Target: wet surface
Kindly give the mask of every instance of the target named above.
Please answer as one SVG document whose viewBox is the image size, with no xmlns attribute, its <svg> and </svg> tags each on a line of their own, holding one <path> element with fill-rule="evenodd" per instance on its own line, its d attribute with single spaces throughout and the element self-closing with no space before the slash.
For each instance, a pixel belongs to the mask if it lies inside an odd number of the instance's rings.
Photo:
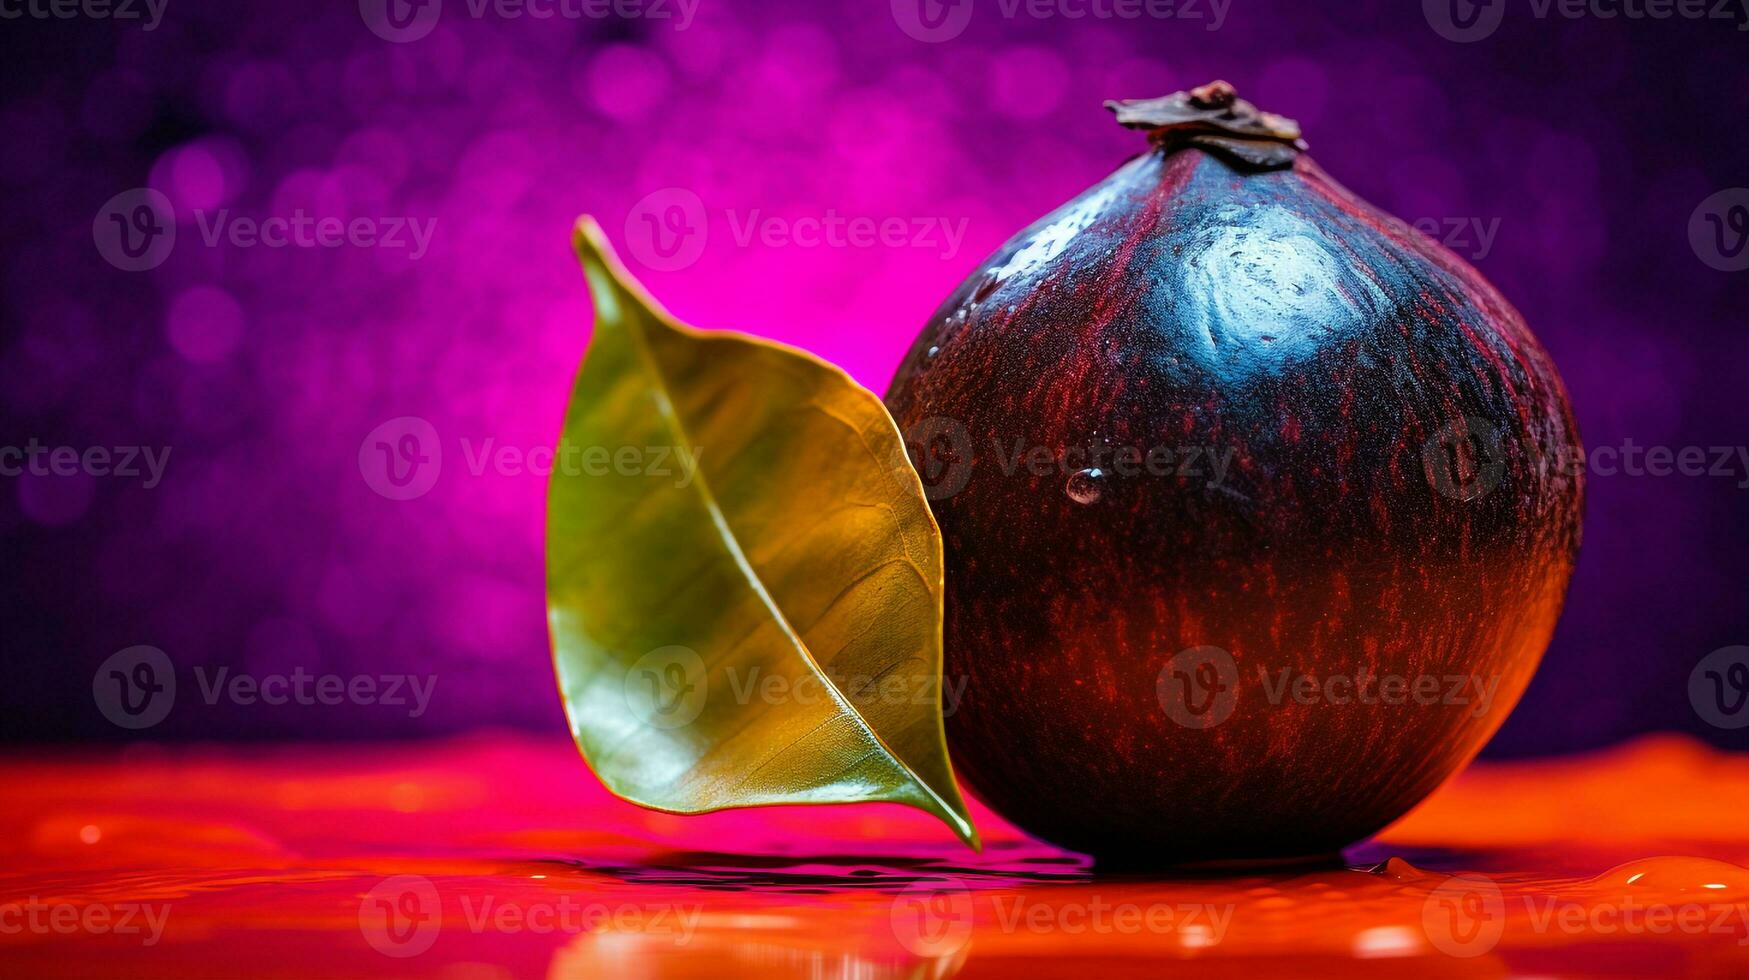
<svg viewBox="0 0 1749 980">
<path fill-rule="evenodd" d="M 1749 761 L 1667 737 L 1640 741 L 1598 756 L 1474 768 L 1380 838 L 1348 851 L 1343 865 L 1223 874 L 1106 874 L 1081 857 L 1024 838 L 981 807 L 973 810 L 988 846 L 974 855 L 929 817 L 897 806 L 782 808 L 682 817 L 641 810 L 608 797 L 563 740 L 485 737 L 425 744 L 46 751 L 0 763 L 11 804 L 0 817 L 0 973 L 9 976 L 593 977 L 766 975 L 807 977 L 1384 975 L 1747 976 L 1749 964 Z"/>
</svg>

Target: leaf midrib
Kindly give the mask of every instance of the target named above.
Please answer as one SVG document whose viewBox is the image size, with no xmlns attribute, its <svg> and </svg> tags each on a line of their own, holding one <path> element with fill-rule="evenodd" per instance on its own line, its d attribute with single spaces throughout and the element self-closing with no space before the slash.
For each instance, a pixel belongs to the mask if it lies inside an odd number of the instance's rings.
<svg viewBox="0 0 1749 980">
<path fill-rule="evenodd" d="M 824 684 L 836 703 L 868 736 L 886 757 L 950 819 L 964 837 L 972 831 L 964 818 L 886 742 L 862 714 L 850 705 L 836 685 L 815 659 L 749 561 L 710 487 L 708 478 L 700 465 L 692 482 L 718 533 L 718 537 L 748 584 L 774 618 L 806 665 Z M 665 374 L 647 343 L 641 318 L 645 313 L 658 319 L 660 315 L 652 304 L 621 303 L 622 314 L 626 315 L 626 331 L 639 360 L 661 397 L 657 399 L 657 411 L 671 435 L 683 445 L 692 445 L 684 423 L 678 415 Z M 660 323 L 663 327 L 683 333 L 692 332 L 676 324 Z M 847 424 L 831 413 L 823 413 L 840 424 Z"/>
</svg>

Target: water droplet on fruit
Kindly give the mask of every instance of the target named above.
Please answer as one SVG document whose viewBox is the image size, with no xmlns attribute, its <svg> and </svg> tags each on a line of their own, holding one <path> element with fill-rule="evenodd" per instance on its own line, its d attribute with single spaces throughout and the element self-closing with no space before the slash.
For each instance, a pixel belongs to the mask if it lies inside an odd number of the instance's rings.
<svg viewBox="0 0 1749 980">
<path fill-rule="evenodd" d="M 931 345 L 926 351 L 924 355 L 925 360 L 931 360 L 938 354 L 940 350 L 939 346 Z"/>
<path fill-rule="evenodd" d="M 1065 490 L 1070 499 L 1080 504 L 1089 505 L 1097 502 L 1102 497 L 1105 474 L 1102 469 L 1096 467 L 1079 470 L 1069 476 Z"/>
</svg>

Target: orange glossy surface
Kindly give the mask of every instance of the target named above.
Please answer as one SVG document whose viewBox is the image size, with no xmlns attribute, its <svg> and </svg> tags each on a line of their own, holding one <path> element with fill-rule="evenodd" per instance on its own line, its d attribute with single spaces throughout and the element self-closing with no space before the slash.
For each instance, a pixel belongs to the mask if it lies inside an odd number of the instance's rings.
<svg viewBox="0 0 1749 980">
<path fill-rule="evenodd" d="M 784 808 L 680 818 L 641 810 L 606 796 L 563 739 L 483 738 L 404 745 L 46 751 L 0 762 L 8 804 L 0 813 L 0 976 L 574 977 L 763 975 L 809 977 L 1289 975 L 1749 977 L 1749 761 L 1675 739 L 1650 739 L 1587 758 L 1474 767 L 1340 868 L 1196 878 L 1096 877 L 1081 858 L 1029 841 L 980 808 L 973 810 L 988 846 L 974 856 L 927 816 L 895 806 Z"/>
</svg>

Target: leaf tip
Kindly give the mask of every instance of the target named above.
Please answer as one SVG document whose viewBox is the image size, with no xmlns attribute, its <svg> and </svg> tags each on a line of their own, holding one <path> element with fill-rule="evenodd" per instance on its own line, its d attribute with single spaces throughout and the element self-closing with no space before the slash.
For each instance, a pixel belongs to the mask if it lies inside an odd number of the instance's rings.
<svg viewBox="0 0 1749 980">
<path fill-rule="evenodd" d="M 632 292 L 627 286 L 628 276 L 620 265 L 603 229 L 593 216 L 585 214 L 579 216 L 574 223 L 572 237 L 573 249 L 583 269 L 596 310 L 598 324 L 618 322 L 622 313 L 618 297 L 623 292 Z"/>
<path fill-rule="evenodd" d="M 573 248 L 580 260 L 587 264 L 592 261 L 601 262 L 607 256 L 612 255 L 612 250 L 604 232 L 597 220 L 592 215 L 584 214 L 578 217 L 574 223 L 572 236 Z"/>
<path fill-rule="evenodd" d="M 597 309 L 597 322 L 617 323 L 630 310 L 642 309 L 660 318 L 666 316 L 665 309 L 642 286 L 620 260 L 603 229 L 592 215 L 579 215 L 574 224 L 572 236 L 573 247 L 582 267 Z"/>
<path fill-rule="evenodd" d="M 919 807 L 947 824 L 960 841 L 977 853 L 982 853 L 983 848 L 980 834 L 971 820 L 969 809 L 956 791 L 947 799 L 933 799 Z"/>
<path fill-rule="evenodd" d="M 976 853 L 980 854 L 984 851 L 980 834 L 967 818 L 963 828 L 959 830 L 961 840 Z"/>
</svg>

